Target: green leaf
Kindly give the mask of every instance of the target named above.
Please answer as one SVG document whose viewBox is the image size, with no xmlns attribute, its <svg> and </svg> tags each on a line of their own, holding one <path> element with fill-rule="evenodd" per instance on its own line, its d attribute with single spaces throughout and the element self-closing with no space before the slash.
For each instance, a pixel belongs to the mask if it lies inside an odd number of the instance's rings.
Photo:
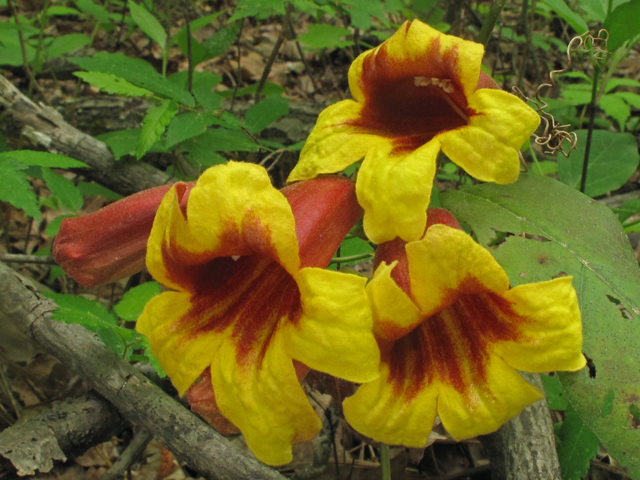
<svg viewBox="0 0 640 480">
<path fill-rule="evenodd" d="M 138 286 L 134 287 L 124 294 L 120 302 L 114 306 L 114 311 L 118 316 L 127 321 L 136 321 L 141 314 L 147 302 L 161 293 L 160 285 L 156 281 L 151 281 Z"/>
<path fill-rule="evenodd" d="M 332 26 L 325 24 L 313 24 L 308 26 L 308 31 L 298 37 L 298 41 L 310 48 L 318 49 L 329 48 L 343 48 L 354 44 L 354 42 L 350 40 L 341 40 L 341 38 L 351 34 L 351 32 L 348 28 Z"/>
<path fill-rule="evenodd" d="M 17 151 L 13 151 L 0 153 L 0 160 L 11 158 L 15 159 L 26 165 L 56 168 L 88 168 L 88 166 L 84 163 L 63 155 L 46 152 L 33 151 L 29 150 L 19 150 Z"/>
<path fill-rule="evenodd" d="M 250 107 L 247 111 L 245 117 L 245 122 L 249 131 L 255 134 L 260 132 L 277 120 L 283 116 L 288 114 L 289 110 L 289 104 L 286 98 L 275 96 L 269 96 L 260 102 Z"/>
<path fill-rule="evenodd" d="M 635 200 L 630 200 L 622 204 L 621 207 L 612 209 L 618 216 L 621 223 L 640 212 L 640 199 L 633 199 Z"/>
<path fill-rule="evenodd" d="M 603 28 L 608 29 L 609 35 L 607 45 L 607 49 L 612 52 L 618 49 L 625 42 L 640 34 L 640 0 L 631 0 L 631 1 L 621 4 L 610 13 L 605 22 Z"/>
<path fill-rule="evenodd" d="M 208 25 L 219 16 L 225 12 L 225 10 L 221 10 L 218 12 L 201 17 L 194 20 L 189 23 L 189 28 L 192 35 L 199 30 L 204 27 Z M 185 27 L 182 27 L 180 31 L 171 38 L 171 43 L 177 43 L 182 52 L 186 57 L 187 53 L 186 50 L 187 30 L 186 25 Z M 185 50 L 182 50 L 181 42 L 184 42 L 184 46 Z"/>
<path fill-rule="evenodd" d="M 202 134 L 208 126 L 218 122 L 212 114 L 189 112 L 173 118 L 168 126 L 165 146 L 170 149 L 175 145 L 179 143 Z"/>
<path fill-rule="evenodd" d="M 139 26 L 141 30 L 160 46 L 163 51 L 166 47 L 167 37 L 164 27 L 160 23 L 145 7 L 143 3 L 138 4 L 131 0 L 129 0 L 128 5 L 133 21 Z"/>
<path fill-rule="evenodd" d="M 175 115 L 178 108 L 175 101 L 165 100 L 159 106 L 150 108 L 147 112 L 143 120 L 143 124 L 138 141 L 136 149 L 136 158 L 141 159 L 151 147 L 161 136 L 169 123 Z"/>
<path fill-rule="evenodd" d="M 530 173 L 534 174 L 543 175 L 550 175 L 558 172 L 558 163 L 551 161 L 539 161 L 539 162 L 531 164 L 529 169 Z"/>
<path fill-rule="evenodd" d="M 285 3 L 280 0 L 239 0 L 236 8 L 232 16 L 227 22 L 232 22 L 250 16 L 255 17 L 259 20 L 264 19 L 274 14 L 284 15 L 285 11 Z"/>
<path fill-rule="evenodd" d="M 90 300 L 85 297 L 67 294 L 61 294 L 50 292 L 40 292 L 45 296 L 55 301 L 59 308 L 52 314 L 52 319 L 58 321 L 71 324 L 80 324 L 89 330 L 95 332 L 99 329 L 118 326 L 118 319 L 106 309 L 103 305 L 96 301 Z"/>
<path fill-rule="evenodd" d="M 136 85 L 168 98 L 172 98 L 190 107 L 195 106 L 195 102 L 189 92 L 171 82 L 156 71 L 154 67 L 144 60 L 129 57 L 116 53 L 97 52 L 93 57 L 70 58 L 69 61 L 88 71 L 107 73 L 114 75 Z"/>
<path fill-rule="evenodd" d="M 82 208 L 83 203 L 83 199 L 82 195 L 75 185 L 71 181 L 64 177 L 53 172 L 44 166 L 42 169 L 43 177 L 48 187 L 52 194 L 59 199 L 63 206 L 76 213 Z"/>
<path fill-rule="evenodd" d="M 105 92 L 110 94 L 121 95 L 132 97 L 148 96 L 153 95 L 153 92 L 143 88 L 138 87 L 130 83 L 123 79 L 111 74 L 98 72 L 74 72 L 74 75 Z"/>
<path fill-rule="evenodd" d="M 344 240 L 340 246 L 339 255 L 337 252 L 335 256 L 344 257 L 349 257 L 369 253 L 373 255 L 374 249 L 367 241 L 357 237 L 352 237 Z M 367 259 L 365 258 L 359 259 L 347 262 L 341 262 L 340 265 L 343 266 L 353 265 Z"/>
<path fill-rule="evenodd" d="M 550 409 L 563 411 L 567 409 L 568 403 L 566 399 L 560 382 L 556 376 L 540 375 L 541 380 L 544 387 L 545 395 Z"/>
<path fill-rule="evenodd" d="M 372 16 L 378 19 L 382 25 L 388 25 L 386 18 L 387 11 L 385 3 L 366 0 L 342 0 L 342 3 L 349 6 L 348 10 L 351 20 L 351 25 L 358 29 L 366 31 L 371 28 L 372 20 Z"/>
<path fill-rule="evenodd" d="M 108 11 L 104 7 L 93 2 L 93 0 L 75 0 L 76 4 L 81 11 L 89 14 L 98 20 L 102 24 L 109 25 L 111 22 Z"/>
<path fill-rule="evenodd" d="M 148 359 L 148 363 L 153 366 L 160 378 L 164 378 L 168 375 L 166 373 L 160 364 L 157 358 L 154 354 L 149 343 L 147 337 L 141 336 L 140 344 L 144 349 L 145 355 Z"/>
<path fill-rule="evenodd" d="M 132 338 L 136 333 L 119 326 L 117 318 L 98 302 L 80 296 L 47 292 L 40 292 L 45 296 L 54 300 L 59 308 L 51 314 L 53 320 L 71 324 L 79 324 L 88 330 L 97 334 L 101 341 L 119 355 L 124 353 L 126 340 Z"/>
<path fill-rule="evenodd" d="M 564 0 L 543 0 L 543 3 L 550 7 L 552 9 L 563 19 L 580 35 L 589 30 L 588 26 L 582 17 L 569 8 Z"/>
<path fill-rule="evenodd" d="M 231 130 L 224 128 L 217 128 L 208 130 L 199 136 L 185 143 L 185 146 L 190 145 L 186 150 L 190 152 L 194 149 L 201 149 L 205 152 L 246 151 L 258 151 L 258 146 L 247 135 L 240 131 Z"/>
<path fill-rule="evenodd" d="M 48 237 L 52 237 L 56 235 L 59 231 L 61 224 L 62 220 L 69 218 L 73 218 L 77 215 L 59 215 L 50 222 L 47 225 L 45 229 L 45 233 Z"/>
<path fill-rule="evenodd" d="M 614 94 L 612 95 L 603 95 L 600 100 L 600 106 L 608 116 L 613 117 L 618 122 L 620 130 L 622 133 L 625 129 L 626 123 L 631 114 L 631 111 L 630 107 L 624 99 Z"/>
<path fill-rule="evenodd" d="M 637 168 L 640 160 L 637 143 L 632 135 L 627 133 L 617 133 L 601 130 L 593 130 L 585 193 L 590 196 L 594 197 L 619 188 L 630 178 Z M 578 147 L 566 158 L 561 154 L 557 155 L 559 177 L 560 181 L 575 188 L 579 188 L 582 175 L 582 168 L 586 144 L 587 130 L 577 130 L 578 140 Z"/>
<path fill-rule="evenodd" d="M 192 88 L 193 94 L 200 105 L 202 105 L 207 111 L 212 111 L 218 108 L 222 101 L 222 97 L 215 92 L 213 92 L 213 88 L 221 82 L 222 78 L 220 75 L 209 72 L 193 72 L 193 83 Z M 188 80 L 188 71 L 183 71 L 173 74 L 169 80 L 187 90 Z"/>
<path fill-rule="evenodd" d="M 640 82 L 636 80 L 628 78 L 613 78 L 608 81 L 606 86 L 605 93 L 609 93 L 612 90 L 620 86 L 640 87 Z"/>
<path fill-rule="evenodd" d="M 72 8 L 61 6 L 54 5 L 47 9 L 47 16 L 59 16 L 74 15 L 78 15 L 81 13 L 77 10 Z"/>
<path fill-rule="evenodd" d="M 106 143 L 111 149 L 116 160 L 118 160 L 125 155 L 133 155 L 135 152 L 141 130 L 139 129 L 129 129 L 125 130 L 122 130 L 100 135 L 95 138 Z"/>
<path fill-rule="evenodd" d="M 591 92 L 584 90 L 573 90 L 567 89 L 561 94 L 564 100 L 563 104 L 568 105 L 577 106 L 589 104 L 592 96 Z"/>
<path fill-rule="evenodd" d="M 124 197 L 123 196 L 97 183 L 83 182 L 78 182 L 80 183 L 76 186 L 82 195 L 101 196 L 106 198 L 110 200 L 116 201 Z"/>
<path fill-rule="evenodd" d="M 453 213 L 458 219 L 471 227 L 481 245 L 487 246 L 496 238 L 496 232 L 514 233 L 492 253 L 507 273 L 512 286 L 546 280 L 564 274 L 573 276 L 573 284 L 577 292 L 583 320 L 583 351 L 590 360 L 590 367 L 576 373 L 558 373 L 568 401 L 612 456 L 629 469 L 628 476 L 640 478 L 640 430 L 631 429 L 628 406 L 640 397 L 640 315 L 640 268 L 628 240 L 616 216 L 604 205 L 555 180 L 542 176 L 522 175 L 518 181 L 509 185 L 484 184 L 441 193 L 442 205 Z M 615 393 L 612 414 L 604 418 L 600 417 L 606 396 L 612 389 Z M 522 233 L 536 236 L 544 241 L 520 237 Z"/>
<path fill-rule="evenodd" d="M 605 21 L 606 15 L 605 5 L 602 0 L 581 0 L 579 4 L 580 8 L 590 15 L 591 19 L 602 23 Z"/>
<path fill-rule="evenodd" d="M 32 190 L 26 174 L 20 170 L 27 170 L 27 166 L 14 159 L 0 159 L 0 201 L 8 202 L 16 208 L 23 209 L 27 216 L 32 217 L 38 221 L 41 219 L 41 213 L 39 209 L 36 195 Z"/>
<path fill-rule="evenodd" d="M 569 406 L 567 410 L 567 414 L 558 434 L 560 441 L 558 448 L 558 458 L 561 468 L 561 475 L 563 480 L 580 480 L 585 477 L 589 469 L 591 460 L 595 459 L 597 453 L 600 445 L 598 438 L 580 418 L 574 410 Z"/>
<path fill-rule="evenodd" d="M 640 110 L 640 95 L 636 93 L 630 92 L 616 92 L 612 94 L 623 99 L 630 105 Z"/>
<path fill-rule="evenodd" d="M 206 60 L 218 57 L 227 51 L 235 41 L 240 31 L 241 23 L 238 23 L 230 25 L 220 30 L 206 40 L 203 44 L 204 54 L 202 58 L 194 59 L 194 65 Z"/>
<path fill-rule="evenodd" d="M 278 85 L 274 84 L 270 82 L 266 82 L 266 83 L 261 93 L 266 96 L 275 95 L 281 95 L 286 92 L 286 89 Z M 235 97 L 240 97 L 246 95 L 252 95 L 257 91 L 258 83 L 239 89 L 235 93 Z M 224 98 L 230 98 L 234 96 L 234 89 L 230 89 L 218 92 L 219 95 Z"/>
<path fill-rule="evenodd" d="M 74 52 L 91 43 L 91 39 L 86 35 L 77 33 L 79 34 L 70 34 L 56 37 L 45 50 L 45 56 L 50 59 L 59 57 L 68 53 Z"/>
</svg>

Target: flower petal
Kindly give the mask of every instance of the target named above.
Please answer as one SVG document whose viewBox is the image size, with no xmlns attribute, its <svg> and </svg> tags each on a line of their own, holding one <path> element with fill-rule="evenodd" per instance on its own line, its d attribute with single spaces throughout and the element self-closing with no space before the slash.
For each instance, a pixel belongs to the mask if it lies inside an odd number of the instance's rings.
<svg viewBox="0 0 640 480">
<path fill-rule="evenodd" d="M 489 252 L 482 247 L 463 231 L 440 224 L 435 224 L 428 229 L 423 240 L 407 244 L 406 249 L 408 257 L 412 296 L 425 316 L 430 316 L 454 303 L 460 294 L 471 294 L 483 292 L 493 292 L 501 295 L 509 289 L 508 277 Z"/>
<path fill-rule="evenodd" d="M 198 326 L 196 321 L 190 322 L 182 321 L 190 312 L 192 305 L 189 294 L 182 292 L 166 292 L 149 300 L 136 324 L 137 331 L 147 337 L 154 353 L 157 358 L 181 396 L 185 393 L 210 363 L 220 345 L 221 337 L 219 333 L 212 330 L 192 335 Z"/>
<path fill-rule="evenodd" d="M 319 115 L 316 125 L 309 136 L 301 153 L 299 161 L 291 173 L 287 181 L 288 183 L 313 178 L 319 174 L 340 172 L 350 165 L 362 159 L 370 148 L 377 143 L 389 142 L 385 139 L 372 134 L 364 129 L 354 125 L 360 118 L 362 106 L 352 100 L 344 100 L 327 108 Z"/>
<path fill-rule="evenodd" d="M 393 445 L 402 445 L 419 448 L 426 445 L 428 435 L 435 420 L 438 390 L 428 387 L 420 390 L 418 394 L 412 390 L 409 381 L 405 382 L 401 389 L 396 389 L 389 379 L 390 372 L 388 363 L 382 363 L 380 378 L 370 383 L 362 385 L 355 394 L 343 401 L 343 411 L 346 419 L 355 430 L 377 441 Z"/>
<path fill-rule="evenodd" d="M 426 211 L 430 200 L 432 184 L 435 175 L 436 159 L 440 146 L 438 142 L 432 141 L 414 151 L 393 154 L 389 145 L 375 147 L 369 151 L 359 171 L 356 188 L 358 199 L 364 210 L 364 228 L 367 235 L 374 243 L 379 244 L 399 237 L 406 241 L 412 241 L 421 238 L 426 226 Z"/>
<path fill-rule="evenodd" d="M 581 317 L 576 294 L 572 284 L 572 277 L 562 277 L 550 281 L 518 286 L 505 293 L 503 297 L 511 303 L 513 311 L 528 321 L 517 324 L 524 339 L 517 342 L 509 341 L 497 343 L 495 350 L 509 365 L 519 370 L 530 372 L 544 372 L 558 370 L 575 371 L 584 367 L 587 362 L 581 353 L 582 339 Z"/>
<path fill-rule="evenodd" d="M 537 388 L 532 386 L 525 381 L 516 370 L 509 366 L 498 356 L 492 355 L 485 364 L 486 382 L 468 384 L 469 390 L 463 395 L 451 384 L 444 382 L 432 388 L 438 388 L 440 392 L 438 400 L 438 413 L 443 424 L 446 429 L 456 441 L 493 432 L 511 418 L 521 412 L 524 407 L 544 397 L 543 393 Z"/>
<path fill-rule="evenodd" d="M 194 239 L 204 246 L 212 257 L 255 254 L 264 255 L 281 264 L 291 275 L 299 269 L 298 245 L 295 233 L 295 221 L 288 202 L 282 194 L 273 187 L 265 169 L 257 165 L 248 163 L 230 162 L 228 164 L 215 166 L 204 172 L 191 192 L 187 208 L 189 229 Z"/>
<path fill-rule="evenodd" d="M 367 285 L 367 293 L 371 303 L 374 321 L 374 331 L 376 335 L 386 340 L 396 340 L 407 334 L 420 323 L 424 318 L 418 308 L 409 297 L 397 284 L 395 280 L 391 277 L 391 273 L 398 262 L 388 265 L 382 262 L 376 270 L 372 280 Z"/>
<path fill-rule="evenodd" d="M 201 261 L 201 257 L 206 255 L 206 248 L 197 242 L 191 234 L 180 205 L 179 196 L 176 188 L 172 187 L 162 200 L 157 210 L 155 218 L 147 244 L 146 263 L 148 269 L 155 280 L 175 290 L 184 290 L 180 284 L 173 279 L 183 264 L 192 264 Z M 170 257 L 181 253 L 180 260 L 175 261 Z"/>
<path fill-rule="evenodd" d="M 285 464 L 292 460 L 292 443 L 309 440 L 315 436 L 321 427 L 321 423 L 310 404 L 300 385 L 291 359 L 285 350 L 283 336 L 277 333 L 252 352 L 254 356 L 243 363 L 228 360 L 237 357 L 237 347 L 232 336 L 227 336 L 212 362 L 211 373 L 213 386 L 220 411 L 241 430 L 249 447 L 259 460 L 271 465 Z"/>
<path fill-rule="evenodd" d="M 380 356 L 377 344 L 372 332 L 372 322 L 370 306 L 365 290 L 366 279 L 358 276 L 316 268 L 303 268 L 296 277 L 303 307 L 303 313 L 300 319 L 284 327 L 287 350 L 292 357 L 314 369 L 358 383 L 370 381 L 377 377 Z"/>
<path fill-rule="evenodd" d="M 448 131 L 436 136 L 442 144 L 442 149 L 448 157 L 475 178 L 503 184 L 514 182 L 519 175 L 520 165 L 518 150 L 526 140 L 536 129 L 540 122 L 540 117 L 535 111 L 514 95 L 503 91 L 492 89 L 479 89 L 468 98 L 469 109 L 476 113 L 470 116 L 468 126 Z"/>
<path fill-rule="evenodd" d="M 294 279 L 278 264 L 267 258 L 251 255 L 234 260 L 228 257 L 218 258 L 204 264 L 183 267 L 179 274 L 179 282 L 188 293 L 165 293 L 153 299 L 144 310 L 139 330 L 148 336 L 154 351 L 181 394 L 195 381 L 215 352 L 223 335 L 232 335 L 237 346 L 237 355 L 226 361 L 244 364 L 252 358 L 253 352 L 270 339 L 281 321 L 296 322 L 302 313 L 299 291 Z M 171 302 L 171 298 L 177 299 L 175 307 Z"/>
<path fill-rule="evenodd" d="M 372 100 L 377 96 L 385 94 L 384 89 L 402 79 L 417 77 L 426 77 L 451 80 L 456 87 L 460 87 L 461 93 L 468 97 L 475 89 L 479 78 L 481 61 L 484 53 L 484 47 L 480 44 L 464 40 L 458 37 L 446 35 L 419 21 L 404 22 L 395 34 L 381 45 L 360 55 L 353 63 L 349 71 L 349 81 L 351 92 L 355 100 L 362 103 Z"/>
</svg>

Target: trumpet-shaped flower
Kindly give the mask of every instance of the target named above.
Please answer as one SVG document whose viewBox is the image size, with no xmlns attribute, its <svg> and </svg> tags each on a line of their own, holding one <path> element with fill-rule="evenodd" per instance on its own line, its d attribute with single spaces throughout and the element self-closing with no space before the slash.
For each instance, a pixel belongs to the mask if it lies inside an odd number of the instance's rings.
<svg viewBox="0 0 640 480">
<path fill-rule="evenodd" d="M 361 386 L 357 392 L 343 403 L 345 418 L 358 431 L 378 441 L 414 447 L 424 447 L 436 414 L 454 439 L 459 440 L 494 431 L 525 407 L 543 396 L 542 392 L 525 382 L 517 371 L 542 372 L 557 370 L 575 371 L 584 367 L 585 359 L 581 353 L 582 336 L 580 311 L 571 277 L 561 277 L 545 282 L 523 285 L 510 289 L 507 276 L 488 251 L 477 244 L 464 232 L 446 225 L 437 224 L 429 227 L 423 239 L 403 245 L 397 240 L 388 246 L 384 243 L 380 249 L 381 262 L 367 288 L 372 304 L 375 332 L 381 348 L 381 374 L 378 379 Z"/>
<path fill-rule="evenodd" d="M 148 243 L 147 266 L 156 280 L 173 290 L 155 297 L 146 306 L 137 324 L 138 331 L 147 336 L 156 356 L 182 396 L 208 366 L 219 411 L 243 433 L 248 445 L 258 458 L 268 464 L 283 464 L 292 460 L 291 443 L 311 439 L 322 426 L 298 381 L 293 359 L 318 370 L 356 382 L 370 381 L 378 376 L 379 352 L 372 330 L 372 320 L 363 277 L 317 268 L 326 266 L 348 230 L 362 214 L 351 182 L 343 177 L 327 177 L 297 184 L 280 192 L 272 187 L 266 171 L 257 165 L 233 162 L 206 170 L 192 190 L 184 213 L 176 189 L 167 193 L 158 211 Z"/>
<path fill-rule="evenodd" d="M 117 201 L 90 214 L 80 217 L 64 219 L 53 245 L 52 254 L 56 262 L 79 283 L 86 286 L 93 286 L 121 279 L 143 270 L 145 266 L 146 247 L 157 209 L 163 197 L 170 190 L 171 184 L 145 190 Z M 192 182 L 179 184 L 184 208 Z"/>
<path fill-rule="evenodd" d="M 519 172 L 518 149 L 541 122 L 536 112 L 515 96 L 500 90 L 492 79 L 480 70 L 484 50 L 482 45 L 443 34 L 419 21 L 404 23 L 393 36 L 376 48 L 363 53 L 354 61 L 349 71 L 349 84 L 354 100 L 344 100 L 329 107 L 322 112 L 302 151 L 300 160 L 288 179 L 290 182 L 312 178 L 319 174 L 337 172 L 364 158 L 357 180 L 357 197 L 365 211 L 364 225 L 367 235 L 376 243 L 388 242 L 398 236 L 407 241 L 419 240 L 424 232 L 428 205 L 436 167 L 436 157 L 440 150 L 472 176 L 483 181 L 510 183 L 517 179 Z"/>
</svg>

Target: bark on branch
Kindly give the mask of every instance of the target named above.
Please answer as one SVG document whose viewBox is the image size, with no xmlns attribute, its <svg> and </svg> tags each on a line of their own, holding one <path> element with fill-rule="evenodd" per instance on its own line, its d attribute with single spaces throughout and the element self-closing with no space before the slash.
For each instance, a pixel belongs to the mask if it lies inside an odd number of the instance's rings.
<svg viewBox="0 0 640 480">
<path fill-rule="evenodd" d="M 45 473 L 52 469 L 54 460 L 63 460 L 81 454 L 91 447 L 104 442 L 124 429 L 129 423 L 122 417 L 114 406 L 94 393 L 90 393 L 81 397 L 61 402 L 55 402 L 52 409 L 23 423 L 0 432 L 0 467 L 4 463 L 2 457 L 9 459 L 20 475 L 33 475 L 38 470 Z"/>
<path fill-rule="evenodd" d="M 106 144 L 81 132 L 66 122 L 58 112 L 50 107 L 39 106 L 27 98 L 10 82 L 0 75 L 0 105 L 5 106 L 18 122 L 24 125 L 23 134 L 29 138 L 31 142 L 51 152 L 62 154 L 83 162 L 93 168 L 83 169 L 81 173 L 91 179 L 123 195 L 130 195 L 141 190 L 172 182 L 171 178 L 165 173 L 148 164 L 141 162 L 116 161 L 113 155 Z"/>
<path fill-rule="evenodd" d="M 500 428 L 497 432 L 483 437 L 483 444 L 489 452 L 491 458 L 492 474 L 492 480 L 518 480 L 525 479 L 548 480 L 561 480 L 561 474 L 557 454 L 552 420 L 546 399 L 542 399 L 527 407 L 523 411 Z M 543 390 L 539 374 L 522 373 L 523 377 L 530 383 Z"/>
<path fill-rule="evenodd" d="M 99 393 L 115 405 L 123 416 L 132 423 L 140 424 L 156 437 L 179 459 L 184 461 L 206 478 L 225 480 L 284 480 L 280 474 L 241 452 L 211 428 L 152 383 L 135 368 L 120 358 L 83 327 L 51 321 L 50 316 L 56 305 L 50 300 L 42 297 L 33 288 L 28 286 L 7 266 L 0 262 L 0 310 L 23 332 L 72 369 Z"/>
</svg>

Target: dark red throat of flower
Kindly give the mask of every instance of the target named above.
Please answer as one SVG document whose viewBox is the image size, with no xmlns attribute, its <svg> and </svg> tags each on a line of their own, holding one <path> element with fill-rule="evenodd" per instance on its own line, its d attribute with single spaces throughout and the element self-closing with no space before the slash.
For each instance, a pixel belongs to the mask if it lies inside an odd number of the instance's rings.
<svg viewBox="0 0 640 480">
<path fill-rule="evenodd" d="M 402 62 L 392 58 L 384 47 L 364 60 L 361 84 L 365 100 L 361 116 L 353 125 L 365 131 L 392 138 L 395 151 L 413 150 L 425 144 L 440 132 L 452 130 L 468 124 L 470 113 L 456 70 L 459 51 L 452 49 L 441 55 L 439 42 L 435 41 L 429 46 L 422 57 L 408 62 Z"/>
</svg>

